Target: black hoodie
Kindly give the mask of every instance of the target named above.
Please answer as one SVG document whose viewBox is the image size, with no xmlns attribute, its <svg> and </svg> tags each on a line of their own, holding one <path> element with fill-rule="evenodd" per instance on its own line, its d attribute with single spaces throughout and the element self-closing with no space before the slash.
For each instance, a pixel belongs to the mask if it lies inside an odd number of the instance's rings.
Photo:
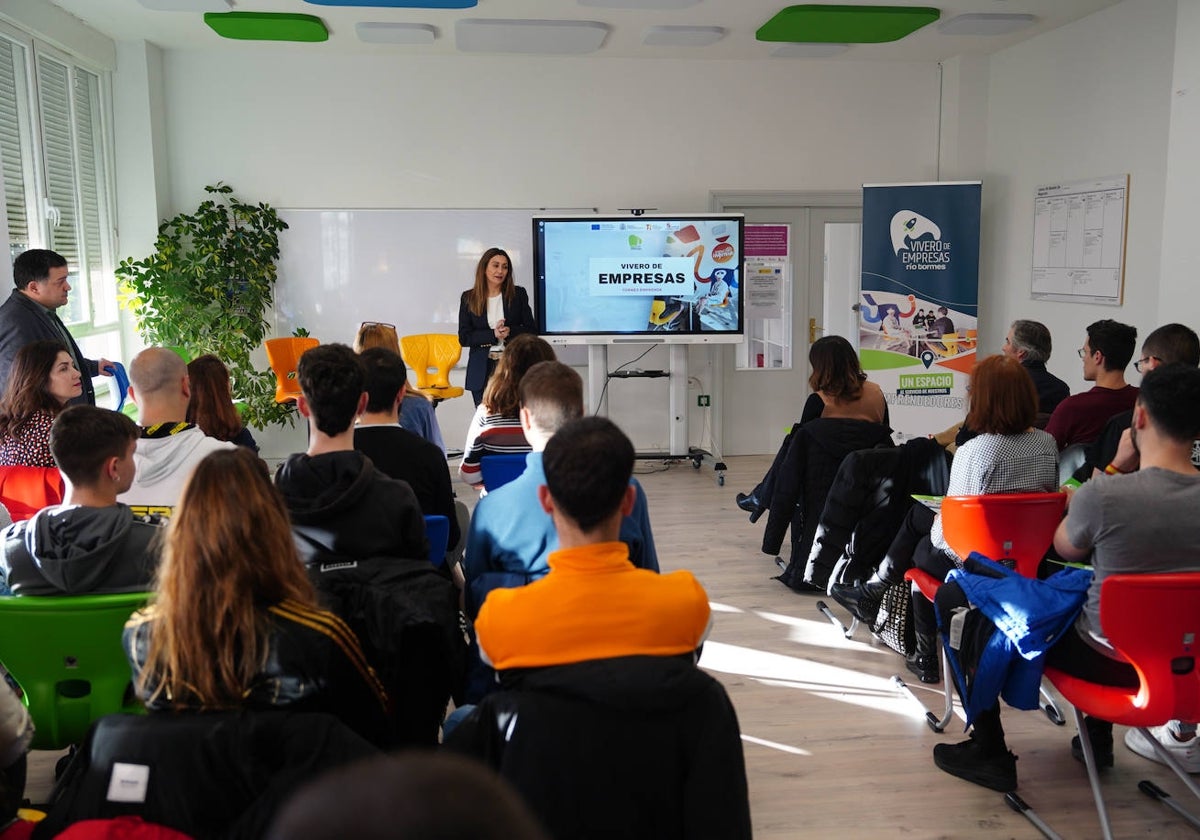
<svg viewBox="0 0 1200 840">
<path fill-rule="evenodd" d="M 376 471 L 371 461 L 360 452 L 347 450 L 312 456 L 302 453 L 292 455 L 277 469 L 276 482 L 289 510 L 302 559 L 309 565 L 386 557 L 428 560 L 429 551 L 421 508 L 410 486 Z"/>
<path fill-rule="evenodd" d="M 159 548 L 157 537 L 162 531 L 162 521 L 157 517 L 138 517 L 125 505 L 119 503 L 109 507 L 66 505 L 45 508 L 28 520 L 14 524 L 5 531 L 0 559 L 0 575 L 6 576 L 8 585 L 15 595 L 96 594 L 149 591 L 158 562 Z"/>
</svg>

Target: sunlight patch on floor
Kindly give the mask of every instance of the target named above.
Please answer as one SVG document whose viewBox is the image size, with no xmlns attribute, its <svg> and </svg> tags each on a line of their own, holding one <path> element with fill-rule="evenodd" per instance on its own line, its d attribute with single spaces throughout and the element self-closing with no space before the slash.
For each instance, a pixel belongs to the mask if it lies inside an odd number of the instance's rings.
<svg viewBox="0 0 1200 840">
<path fill-rule="evenodd" d="M 788 637 L 789 641 L 832 649 L 852 650 L 880 654 L 893 654 L 890 648 L 865 641 L 870 638 L 870 631 L 864 627 L 860 627 L 854 639 L 848 639 L 826 619 L 809 619 L 763 611 L 755 611 L 754 614 L 768 621 L 785 625 L 789 627 Z"/>
<path fill-rule="evenodd" d="M 802 756 L 811 757 L 812 753 L 810 751 L 780 743 L 742 734 L 741 739 L 746 742 L 766 747 L 787 753 Z"/>
</svg>

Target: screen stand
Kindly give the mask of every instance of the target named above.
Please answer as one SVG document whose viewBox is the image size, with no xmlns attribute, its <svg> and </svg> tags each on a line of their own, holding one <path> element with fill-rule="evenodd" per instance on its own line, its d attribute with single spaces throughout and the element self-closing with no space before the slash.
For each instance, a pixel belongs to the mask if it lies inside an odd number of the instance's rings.
<svg viewBox="0 0 1200 840">
<path fill-rule="evenodd" d="M 669 357 L 669 451 L 665 455 L 672 458 L 695 458 L 688 445 L 688 412 L 687 397 L 688 367 L 687 346 L 680 344 L 668 345 Z M 588 403 L 591 413 L 601 416 L 608 416 L 608 401 L 605 389 L 606 382 L 609 378 L 607 345 L 588 345 Z M 629 373 L 622 372 L 618 378 L 631 378 L 643 375 L 661 377 L 663 372 Z M 664 453 L 648 453 L 638 456 L 652 458 L 664 457 Z"/>
</svg>

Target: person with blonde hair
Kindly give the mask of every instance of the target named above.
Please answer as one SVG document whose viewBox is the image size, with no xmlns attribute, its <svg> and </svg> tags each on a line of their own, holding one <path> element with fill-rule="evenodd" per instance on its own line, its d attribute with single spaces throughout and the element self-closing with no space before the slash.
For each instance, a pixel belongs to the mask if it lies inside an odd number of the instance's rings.
<svg viewBox="0 0 1200 840">
<path fill-rule="evenodd" d="M 470 391 L 477 407 L 483 401 L 485 388 L 499 365 L 509 339 L 535 332 L 536 327 L 527 292 L 513 281 L 511 258 L 503 249 L 493 247 L 485 251 L 476 266 L 474 285 L 461 294 L 458 331 L 460 344 L 469 349 L 465 388 Z"/>
<path fill-rule="evenodd" d="M 382 746 L 390 741 L 386 696 L 355 635 L 338 617 L 318 607 L 315 591 L 298 556 L 284 503 L 271 483 L 265 464 L 244 446 L 211 453 L 195 466 L 167 532 L 152 605 L 134 614 L 124 629 L 124 643 L 135 677 L 136 693 L 151 712 L 282 708 L 333 714 L 369 741 Z"/>
<path fill-rule="evenodd" d="M 187 371 L 190 383 L 191 394 L 187 412 L 187 421 L 196 425 L 209 437 L 247 447 L 257 452 L 259 448 L 250 431 L 244 424 L 233 401 L 228 367 L 214 354 L 205 354 L 187 363 Z"/>
<path fill-rule="evenodd" d="M 410 393 L 405 382 L 399 417 L 399 426 L 423 438 L 438 447 L 444 457 L 446 453 L 444 441 L 432 402 L 419 393 Z M 360 325 L 353 344 L 354 351 L 359 354 L 371 348 L 381 347 L 401 356 L 398 334 L 394 325 L 378 322 L 364 321 Z"/>
<path fill-rule="evenodd" d="M 524 434 L 519 417 L 519 385 L 524 374 L 534 365 L 543 361 L 556 361 L 554 350 L 546 341 L 526 333 L 510 341 L 483 393 L 483 397 L 468 428 L 464 446 L 464 455 L 459 467 L 459 475 L 464 482 L 475 487 L 482 487 L 481 459 L 488 454 L 528 453 L 532 449 Z"/>
</svg>

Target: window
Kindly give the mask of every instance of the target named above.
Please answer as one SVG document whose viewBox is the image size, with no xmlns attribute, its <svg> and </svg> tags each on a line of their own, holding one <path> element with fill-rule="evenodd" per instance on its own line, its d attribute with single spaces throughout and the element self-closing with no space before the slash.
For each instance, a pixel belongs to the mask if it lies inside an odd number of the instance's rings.
<svg viewBox="0 0 1200 840">
<path fill-rule="evenodd" d="M 31 247 L 51 248 L 67 259 L 72 290 L 69 304 L 58 312 L 88 357 L 118 358 L 120 351 L 114 266 L 108 146 L 107 74 L 95 71 L 69 56 L 12 27 L 0 23 L 0 165 L 11 258 Z"/>
</svg>

